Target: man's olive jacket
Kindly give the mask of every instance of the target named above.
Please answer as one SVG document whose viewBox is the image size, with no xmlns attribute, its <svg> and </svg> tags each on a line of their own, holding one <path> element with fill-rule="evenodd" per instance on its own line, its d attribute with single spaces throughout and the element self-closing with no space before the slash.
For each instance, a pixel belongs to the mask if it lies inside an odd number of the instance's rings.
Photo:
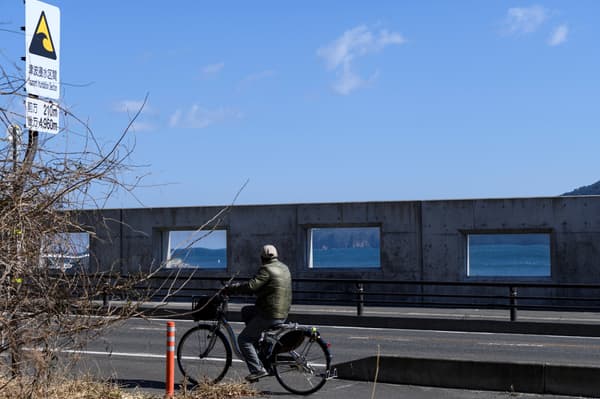
<svg viewBox="0 0 600 399">
<path fill-rule="evenodd" d="M 262 265 L 255 276 L 247 282 L 242 284 L 234 290 L 236 292 L 257 295 L 256 306 L 259 314 L 265 318 L 278 319 L 286 319 L 290 309 L 292 297 L 291 276 L 288 267 L 277 259 L 273 259 Z"/>
</svg>

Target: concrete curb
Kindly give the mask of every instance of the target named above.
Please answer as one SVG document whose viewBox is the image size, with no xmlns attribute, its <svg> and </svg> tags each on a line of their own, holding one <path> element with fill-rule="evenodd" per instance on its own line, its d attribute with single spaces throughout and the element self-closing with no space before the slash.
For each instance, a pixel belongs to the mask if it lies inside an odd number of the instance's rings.
<svg viewBox="0 0 600 399">
<path fill-rule="evenodd" d="M 509 321 L 469 319 L 419 318 L 397 317 L 360 316 L 329 314 L 313 314 L 296 312 L 289 315 L 288 320 L 302 324 L 320 326 L 335 326 L 335 325 L 372 328 L 384 328 L 424 330 L 506 333 L 573 336 L 600 337 L 600 324 L 565 323 L 549 322 Z M 192 319 L 188 309 L 182 309 L 163 307 L 145 309 L 145 314 L 149 316 L 162 317 L 167 317 L 175 319 Z M 229 310 L 228 315 L 230 321 L 241 321 L 241 316 L 239 310 Z"/>
<path fill-rule="evenodd" d="M 430 318 L 377 317 L 367 316 L 319 315 L 302 314 L 290 314 L 289 319 L 303 324 L 324 325 L 338 325 L 358 327 L 372 327 L 402 329 L 452 331 L 531 334 L 546 335 L 579 336 L 600 337 L 600 324 L 579 324 L 544 322 L 531 322 L 487 320 L 452 319 Z"/>
<path fill-rule="evenodd" d="M 442 387 L 449 388 L 547 394 L 600 397 L 600 381 L 597 377 L 600 372 L 600 367 L 584 367 L 520 363 L 509 363 L 482 361 L 416 358 L 383 356 L 379 358 L 379 371 L 377 381 L 385 383 Z M 374 381 L 377 367 L 377 357 L 370 357 L 335 365 L 339 378 L 351 380 Z"/>
</svg>

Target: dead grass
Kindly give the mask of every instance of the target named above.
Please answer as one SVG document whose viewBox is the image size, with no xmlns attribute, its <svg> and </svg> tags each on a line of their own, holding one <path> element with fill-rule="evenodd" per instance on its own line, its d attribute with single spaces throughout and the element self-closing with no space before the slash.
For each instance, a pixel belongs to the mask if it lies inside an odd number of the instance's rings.
<svg viewBox="0 0 600 399">
<path fill-rule="evenodd" d="M 75 380 L 65 378 L 46 384 L 35 384 L 29 380 L 0 378 L 0 399 L 18 399 L 22 398 L 35 399 L 62 399 L 66 398 L 73 399 L 162 399 L 164 395 L 151 394 L 139 391 L 126 390 L 113 383 L 107 382 L 99 382 L 85 377 Z M 261 393 L 248 384 L 240 382 L 213 385 L 203 384 L 194 389 L 175 393 L 174 399 L 226 399 L 247 398 L 257 396 Z"/>
<path fill-rule="evenodd" d="M 243 382 L 227 382 L 229 383 L 217 384 L 201 384 L 191 391 L 178 393 L 175 397 L 177 399 L 223 399 L 244 398 L 260 396 L 260 392 L 247 383 Z"/>
</svg>

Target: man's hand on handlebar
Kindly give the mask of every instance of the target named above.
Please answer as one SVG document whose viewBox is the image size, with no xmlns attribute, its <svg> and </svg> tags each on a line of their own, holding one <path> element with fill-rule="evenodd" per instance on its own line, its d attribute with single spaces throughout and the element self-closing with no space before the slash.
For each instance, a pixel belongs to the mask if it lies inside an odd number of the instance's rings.
<svg viewBox="0 0 600 399">
<path fill-rule="evenodd" d="M 222 293 L 229 296 L 230 295 L 235 292 L 235 290 L 242 284 L 238 283 L 231 283 L 223 287 Z"/>
</svg>

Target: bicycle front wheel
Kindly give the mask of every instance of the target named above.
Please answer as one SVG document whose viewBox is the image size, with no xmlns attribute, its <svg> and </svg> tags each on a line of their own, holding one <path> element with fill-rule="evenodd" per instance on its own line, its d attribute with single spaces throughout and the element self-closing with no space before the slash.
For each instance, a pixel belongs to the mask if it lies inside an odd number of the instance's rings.
<svg viewBox="0 0 600 399">
<path fill-rule="evenodd" d="M 320 389 L 325 383 L 327 379 L 330 367 L 331 357 L 326 343 L 319 337 L 313 336 L 309 331 L 304 334 L 307 337 L 302 345 L 292 351 L 279 353 L 274 356 L 273 366 L 276 378 L 285 389 L 295 394 L 306 395 L 313 393 Z"/>
<path fill-rule="evenodd" d="M 179 368 L 181 372 L 188 381 L 196 385 L 203 383 L 217 383 L 224 377 L 232 363 L 232 354 L 230 345 L 221 330 L 209 325 L 201 324 L 189 330 L 183 335 L 177 348 L 177 359 Z"/>
</svg>

